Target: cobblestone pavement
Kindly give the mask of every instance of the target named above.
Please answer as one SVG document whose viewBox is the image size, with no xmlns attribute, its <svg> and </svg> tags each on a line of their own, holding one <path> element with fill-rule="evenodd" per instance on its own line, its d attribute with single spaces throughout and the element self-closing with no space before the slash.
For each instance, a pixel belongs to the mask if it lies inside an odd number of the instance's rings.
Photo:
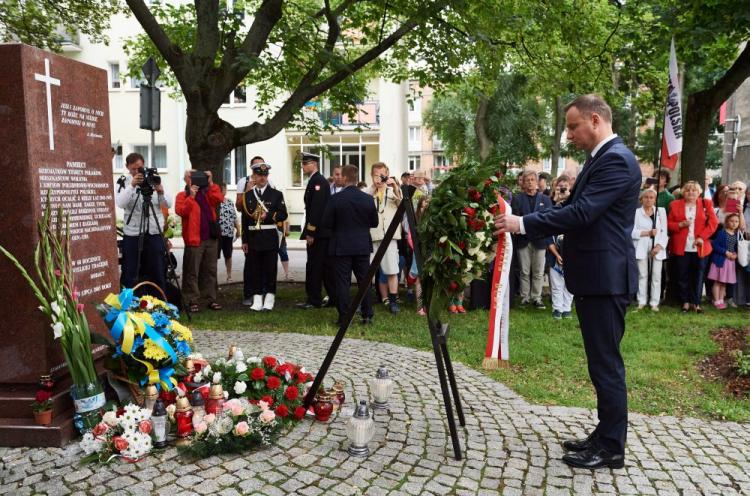
<svg viewBox="0 0 750 496">
<path fill-rule="evenodd" d="M 462 462 L 454 461 L 432 355 L 405 348 L 356 340 L 345 340 L 328 376 L 347 381 L 347 402 L 368 396 L 367 380 L 382 362 L 390 368 L 397 383 L 390 413 L 376 416 L 377 433 L 370 446 L 372 454 L 364 460 L 350 458 L 346 452 L 345 415 L 336 416 L 327 424 L 305 420 L 272 448 L 242 456 L 211 457 L 190 465 L 180 460 L 174 448 L 137 464 L 117 463 L 105 468 L 83 467 L 77 464 L 80 453 L 75 443 L 63 449 L 0 449 L 0 493 L 23 494 L 199 494 L 319 495 L 454 494 L 512 495 L 603 494 L 750 494 L 750 425 L 632 414 L 625 470 L 572 470 L 560 462 L 562 439 L 583 435 L 594 424 L 591 410 L 531 405 L 503 385 L 457 363 L 456 371 L 466 410 L 467 427 L 459 432 L 466 455 Z M 243 348 L 245 355 L 275 353 L 306 365 L 311 370 L 318 367 L 331 341 L 330 337 L 244 332 L 197 332 L 198 348 L 210 357 L 222 356 L 232 343 Z"/>
</svg>

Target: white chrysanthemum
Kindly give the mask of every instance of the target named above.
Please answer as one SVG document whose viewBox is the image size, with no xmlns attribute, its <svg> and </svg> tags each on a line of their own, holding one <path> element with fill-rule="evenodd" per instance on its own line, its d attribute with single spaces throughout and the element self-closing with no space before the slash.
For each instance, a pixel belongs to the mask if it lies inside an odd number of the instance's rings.
<svg viewBox="0 0 750 496">
<path fill-rule="evenodd" d="M 126 440 L 128 441 L 128 448 L 122 452 L 122 455 L 134 459 L 140 458 L 148 454 L 152 447 L 152 441 L 150 436 L 139 431 L 125 431 L 122 436 Z"/>
<path fill-rule="evenodd" d="M 246 371 L 247 369 L 247 365 L 243 362 L 245 361 L 238 361 L 235 366 L 238 373 L 242 373 Z"/>
<path fill-rule="evenodd" d="M 235 393 L 239 395 L 241 395 L 246 392 L 247 387 L 246 383 L 242 381 L 236 381 L 233 388 Z"/>
<path fill-rule="evenodd" d="M 216 384 L 221 383 L 222 376 L 221 372 L 215 372 L 213 375 L 213 377 L 212 381 Z"/>
<path fill-rule="evenodd" d="M 87 432 L 83 437 L 79 445 L 86 455 L 101 451 L 104 447 L 104 443 L 102 440 L 95 438 L 91 432 Z"/>
<path fill-rule="evenodd" d="M 119 422 L 119 419 L 118 419 L 115 411 L 108 411 L 103 415 L 102 419 L 108 426 L 113 427 L 117 426 Z"/>
</svg>

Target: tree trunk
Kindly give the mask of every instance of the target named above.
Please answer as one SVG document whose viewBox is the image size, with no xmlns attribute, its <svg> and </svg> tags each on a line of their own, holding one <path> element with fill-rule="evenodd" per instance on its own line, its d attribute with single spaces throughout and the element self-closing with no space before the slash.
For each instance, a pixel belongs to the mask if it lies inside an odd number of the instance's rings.
<svg viewBox="0 0 750 496">
<path fill-rule="evenodd" d="M 685 115 L 685 123 L 681 167 L 681 178 L 682 184 L 689 180 L 693 180 L 702 185 L 705 177 L 705 161 L 710 134 L 713 124 L 713 118 L 716 110 L 704 93 L 689 95 Z"/>
<path fill-rule="evenodd" d="M 493 144 L 488 135 L 487 128 L 487 113 L 489 105 L 489 98 L 484 94 L 480 94 L 479 97 L 477 109 L 475 117 L 474 128 L 479 149 L 479 158 L 483 163 L 490 157 L 493 148 Z"/>
<path fill-rule="evenodd" d="M 201 108 L 200 105 L 187 101 L 187 113 L 185 137 L 190 161 L 190 168 L 201 170 L 211 171 L 215 183 L 220 184 L 224 182 L 223 173 L 224 160 L 234 147 L 234 129 L 231 125 L 219 118 L 218 112 Z"/>
<path fill-rule="evenodd" d="M 555 97 L 554 108 L 554 136 L 551 148 L 551 175 L 553 178 L 558 176 L 558 167 L 561 150 L 561 141 L 564 124 L 562 99 L 559 95 Z"/>
</svg>

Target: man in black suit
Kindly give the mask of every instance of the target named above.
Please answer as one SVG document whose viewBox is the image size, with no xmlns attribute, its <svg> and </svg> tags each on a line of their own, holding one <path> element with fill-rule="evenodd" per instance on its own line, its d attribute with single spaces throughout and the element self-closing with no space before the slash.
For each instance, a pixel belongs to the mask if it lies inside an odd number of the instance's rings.
<svg viewBox="0 0 750 496">
<path fill-rule="evenodd" d="M 254 311 L 270 311 L 274 308 L 277 273 L 277 261 L 279 245 L 278 225 L 283 223 L 288 216 L 283 194 L 268 185 L 268 176 L 271 166 L 265 163 L 254 163 L 252 167 L 252 179 L 255 186 L 244 193 L 244 200 L 241 204 L 242 222 L 242 248 L 250 269 L 245 273 L 250 275 L 250 291 L 253 301 L 250 309 Z"/>
<path fill-rule="evenodd" d="M 325 270 L 330 232 L 320 224 L 327 204 L 331 196 L 331 188 L 329 182 L 319 171 L 319 156 L 308 153 L 301 153 L 301 163 L 304 174 L 310 175 L 304 196 L 305 214 L 305 224 L 300 238 L 306 241 L 307 247 L 307 256 L 305 286 L 307 298 L 305 303 L 297 305 L 303 309 L 319 308 L 323 306 L 322 290 L 323 284 L 331 300 L 335 299 L 331 270 Z M 329 301 L 329 305 L 333 305 L 333 301 Z"/>
<path fill-rule="evenodd" d="M 371 196 L 361 191 L 356 187 L 358 180 L 358 167 L 351 165 L 347 165 L 342 168 L 345 184 L 344 189 L 332 197 L 327 206 L 323 218 L 323 226 L 332 232 L 329 247 L 329 254 L 332 258 L 335 274 L 336 297 L 338 314 L 337 324 L 341 325 L 351 303 L 350 292 L 352 271 L 358 284 L 362 284 L 367 276 L 372 248 L 370 229 L 378 226 L 378 217 L 376 208 Z M 370 324 L 374 315 L 370 292 L 367 291 L 361 306 L 362 324 Z"/>
<path fill-rule="evenodd" d="M 578 148 L 586 151 L 588 156 L 569 198 L 561 207 L 520 217 L 513 215 L 500 215 L 494 220 L 497 231 L 542 236 L 565 233 L 563 257 L 566 286 L 574 296 L 588 363 L 589 374 L 596 391 L 599 424 L 586 439 L 565 441 L 562 446 L 569 452 L 562 459 L 570 466 L 595 469 L 602 467 L 623 468 L 627 428 L 627 395 L 624 364 L 619 347 L 625 330 L 625 311 L 630 298 L 636 292 L 638 272 L 631 236 L 641 183 L 641 173 L 637 160 L 619 137 L 612 132 L 611 109 L 603 99 L 595 95 L 582 95 L 565 106 L 567 137 Z"/>
</svg>

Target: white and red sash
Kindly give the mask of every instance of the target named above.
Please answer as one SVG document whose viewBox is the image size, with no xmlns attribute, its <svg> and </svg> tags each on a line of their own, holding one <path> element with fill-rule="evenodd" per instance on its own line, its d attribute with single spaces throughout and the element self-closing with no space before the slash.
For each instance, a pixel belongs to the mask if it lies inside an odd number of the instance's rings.
<svg viewBox="0 0 750 496">
<path fill-rule="evenodd" d="M 512 241 L 510 233 L 504 233 L 498 237 L 497 251 L 494 264 L 491 291 L 491 302 L 488 331 L 488 339 L 484 359 L 482 365 L 484 369 L 496 369 L 502 364 L 507 364 L 509 359 L 508 344 L 509 318 L 509 279 L 512 256 Z M 510 210 L 510 207 L 504 199 L 498 198 L 499 213 L 503 214 Z"/>
</svg>

